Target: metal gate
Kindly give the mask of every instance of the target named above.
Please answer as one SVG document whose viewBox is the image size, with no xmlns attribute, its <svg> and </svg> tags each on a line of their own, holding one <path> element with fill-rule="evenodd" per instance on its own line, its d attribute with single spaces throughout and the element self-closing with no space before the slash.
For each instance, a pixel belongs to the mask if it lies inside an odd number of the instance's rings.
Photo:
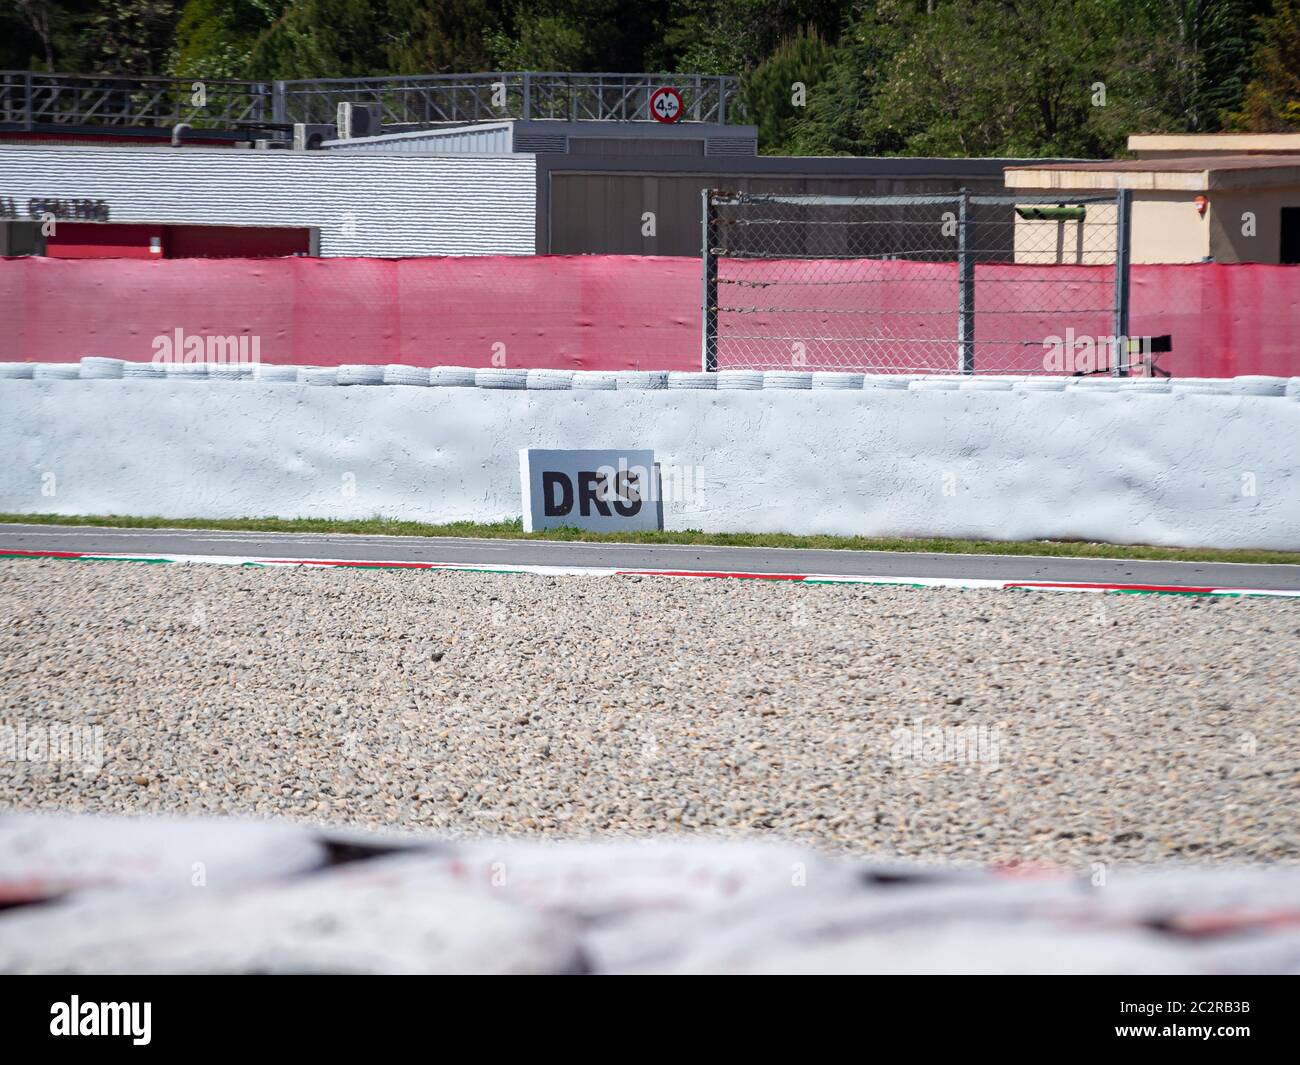
<svg viewBox="0 0 1300 1065">
<path fill-rule="evenodd" d="M 706 189 L 703 198 L 703 369 L 773 369 L 848 370 L 871 373 L 1126 374 L 1128 367 L 1130 193 L 1100 196 L 922 195 L 877 197 L 733 193 Z"/>
</svg>

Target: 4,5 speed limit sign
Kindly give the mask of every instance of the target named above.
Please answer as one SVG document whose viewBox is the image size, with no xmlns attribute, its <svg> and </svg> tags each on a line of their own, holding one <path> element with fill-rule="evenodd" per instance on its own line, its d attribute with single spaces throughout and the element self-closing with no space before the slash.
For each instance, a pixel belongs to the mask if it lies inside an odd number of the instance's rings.
<svg viewBox="0 0 1300 1065">
<path fill-rule="evenodd" d="M 654 91 L 649 100 L 649 110 L 653 117 L 660 122 L 669 123 L 676 123 L 680 118 L 683 111 L 683 104 L 681 94 L 673 87 L 660 87 Z"/>
</svg>

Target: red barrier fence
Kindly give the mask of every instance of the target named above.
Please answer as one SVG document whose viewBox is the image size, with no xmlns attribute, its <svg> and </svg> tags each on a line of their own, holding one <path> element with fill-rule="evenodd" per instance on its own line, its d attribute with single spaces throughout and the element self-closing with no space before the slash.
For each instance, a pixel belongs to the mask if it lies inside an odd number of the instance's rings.
<svg viewBox="0 0 1300 1065">
<path fill-rule="evenodd" d="M 525 367 L 699 369 L 701 268 L 696 259 L 628 256 L 508 256 L 393 260 L 286 258 L 282 259 L 64 260 L 19 257 L 0 261 L 0 361 L 72 361 L 87 355 L 110 355 L 144 362 L 153 357 L 160 336 L 257 336 L 261 360 L 272 363 L 380 363 L 494 365 Z M 1300 266 L 1194 264 L 1133 266 L 1131 335 L 1173 334 L 1173 354 L 1159 356 L 1158 364 L 1179 376 L 1300 375 Z M 1111 331 L 1104 315 L 1085 322 L 1048 320 L 1042 313 L 997 317 L 996 329 L 1021 336 Z M 878 328 L 889 329 L 889 310 L 877 310 Z M 1014 267 L 1018 271 L 1061 271 L 1062 267 Z"/>
</svg>

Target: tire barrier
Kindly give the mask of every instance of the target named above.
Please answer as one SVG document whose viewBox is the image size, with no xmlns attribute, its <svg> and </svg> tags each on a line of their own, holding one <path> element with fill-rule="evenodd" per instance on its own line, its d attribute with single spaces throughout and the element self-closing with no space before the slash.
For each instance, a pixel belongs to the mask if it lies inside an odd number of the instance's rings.
<svg viewBox="0 0 1300 1065">
<path fill-rule="evenodd" d="M 595 371 L 576 373 L 571 377 L 571 388 L 578 390 L 612 391 L 617 389 L 617 376 L 614 372 Z"/>
<path fill-rule="evenodd" d="M 385 384 L 385 366 L 354 364 L 345 364 L 337 368 L 336 384 L 341 385 L 349 385 L 372 386 Z"/>
<path fill-rule="evenodd" d="M 34 380 L 79 380 L 81 368 L 79 363 L 41 363 L 35 364 L 32 376 Z"/>
<path fill-rule="evenodd" d="M 758 390 L 762 388 L 764 383 L 764 374 L 760 371 L 732 370 L 724 370 L 717 374 L 717 390 Z"/>
<path fill-rule="evenodd" d="M 616 373 L 616 388 L 624 390 L 662 390 L 667 389 L 668 371 L 626 371 Z"/>
<path fill-rule="evenodd" d="M 0 365 L 0 449 L 12 459 L 0 469 L 0 512 L 191 518 L 296 517 L 351 519 L 376 516 L 431 522 L 507 520 L 520 515 L 519 448 L 649 448 L 667 471 L 691 469 L 690 492 L 663 500 L 665 528 L 709 531 L 992 539 L 1078 539 L 1117 543 L 1295 550 L 1300 547 L 1300 496 L 1293 484 L 1300 460 L 1300 394 L 1292 379 L 1251 377 L 1229 382 L 1191 380 L 908 377 L 818 378 L 795 371 L 769 372 L 723 400 L 715 394 L 722 376 L 695 372 L 648 374 L 442 367 L 429 371 L 399 365 L 381 369 L 383 379 L 415 383 L 357 386 L 344 380 L 374 380 L 376 368 L 299 367 L 292 383 L 285 368 L 257 368 L 247 380 L 209 376 L 209 368 L 124 363 L 121 380 L 82 375 L 115 372 L 110 363 L 87 363 L 24 366 Z M 315 387 L 354 389 L 346 404 L 311 397 Z M 40 471 L 57 472 L 58 496 L 42 495 Z M 344 473 L 355 478 L 355 493 L 338 492 Z M 247 386 L 268 379 L 282 382 L 274 390 Z"/>
<path fill-rule="evenodd" d="M 80 360 L 80 379 L 86 380 L 97 379 L 122 379 L 125 364 L 124 360 L 113 358 L 91 357 L 85 357 Z"/>
<path fill-rule="evenodd" d="M 763 388 L 771 389 L 810 390 L 813 386 L 813 372 L 767 371 L 763 375 Z"/>
<path fill-rule="evenodd" d="M 828 371 L 812 373 L 811 388 L 815 390 L 846 390 L 850 391 L 862 389 L 865 375 L 860 373 Z M 765 374 L 764 387 L 771 387 L 767 382 Z"/>
<path fill-rule="evenodd" d="M 491 368 L 474 371 L 474 381 L 477 388 L 492 389 L 523 389 L 527 387 L 527 376 L 529 371 L 525 369 L 515 369 Z"/>
<path fill-rule="evenodd" d="M 668 390 L 717 390 L 717 375 L 713 373 L 693 372 L 674 372 L 669 373 L 667 384 Z"/>
</svg>

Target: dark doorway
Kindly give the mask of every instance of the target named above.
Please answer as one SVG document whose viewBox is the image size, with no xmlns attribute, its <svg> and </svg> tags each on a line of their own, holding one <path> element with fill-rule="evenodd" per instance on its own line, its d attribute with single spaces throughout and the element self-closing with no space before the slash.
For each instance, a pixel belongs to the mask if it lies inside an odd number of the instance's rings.
<svg viewBox="0 0 1300 1065">
<path fill-rule="evenodd" d="M 1280 254 L 1279 262 L 1283 264 L 1295 264 L 1300 263 L 1300 207 L 1281 207 L 1281 214 Z"/>
</svg>

